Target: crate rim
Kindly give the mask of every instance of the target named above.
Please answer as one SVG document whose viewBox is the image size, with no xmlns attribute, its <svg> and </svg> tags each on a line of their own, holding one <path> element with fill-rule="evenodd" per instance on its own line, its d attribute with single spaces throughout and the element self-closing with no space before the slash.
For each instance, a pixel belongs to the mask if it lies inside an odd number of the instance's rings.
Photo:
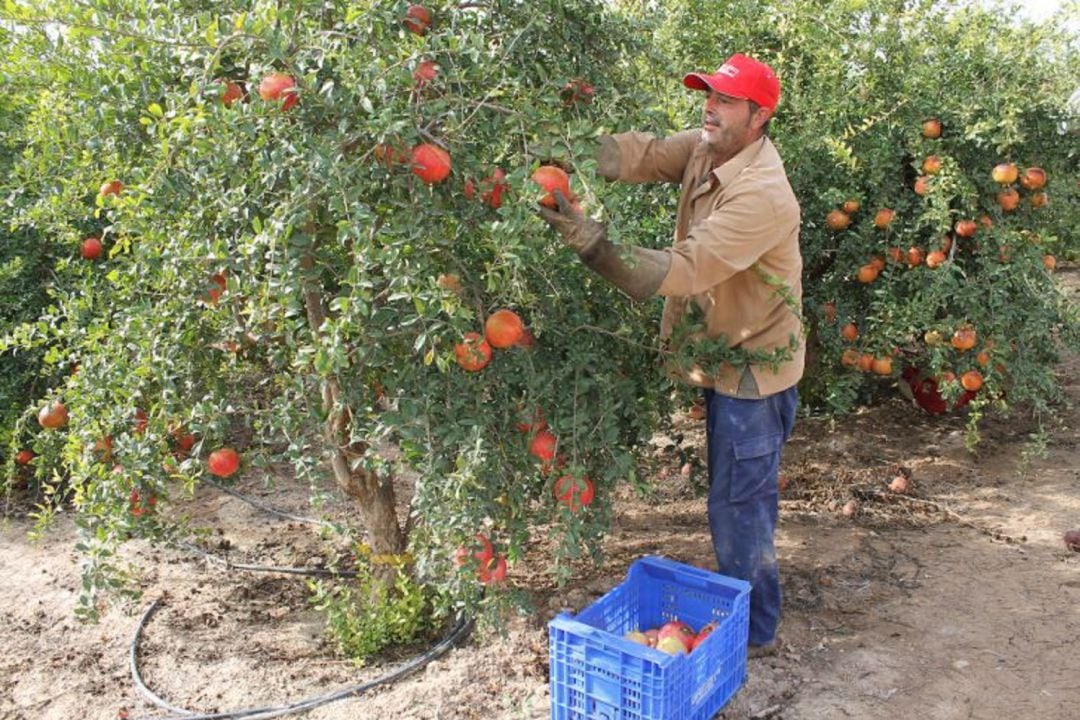
<svg viewBox="0 0 1080 720">
<path fill-rule="evenodd" d="M 620 584 L 624 583 L 628 580 L 631 569 L 638 565 L 670 568 L 682 572 L 689 571 L 706 575 L 713 581 L 717 581 L 739 591 L 749 593 L 752 587 L 748 581 L 721 574 L 715 571 L 709 570 L 675 560 L 666 556 L 658 555 L 646 555 L 637 559 L 628 566 L 626 576 Z"/>
<path fill-rule="evenodd" d="M 577 620 L 578 616 L 597 602 L 598 600 L 575 613 L 563 610 L 548 622 L 549 630 L 553 627 L 592 637 L 609 644 L 614 643 L 616 648 L 639 659 L 656 663 L 663 668 L 680 661 L 689 662 L 691 653 L 680 653 L 672 655 L 651 647 L 629 640 L 622 636 Z M 662 555 L 647 555 L 639 558 L 628 566 L 626 575 L 622 581 L 608 590 L 606 594 L 629 582 L 631 569 L 636 566 L 653 567 L 676 570 L 680 572 L 694 571 L 708 575 L 710 581 L 716 581 L 742 594 L 749 594 L 752 586 L 746 581 L 680 562 Z M 716 641 L 712 635 L 720 635 L 714 632 L 702 642 Z"/>
</svg>

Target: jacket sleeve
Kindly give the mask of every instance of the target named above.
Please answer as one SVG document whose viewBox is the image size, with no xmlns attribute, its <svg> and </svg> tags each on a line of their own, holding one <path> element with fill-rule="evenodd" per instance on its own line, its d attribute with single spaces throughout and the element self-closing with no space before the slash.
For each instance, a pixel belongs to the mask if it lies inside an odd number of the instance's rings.
<svg viewBox="0 0 1080 720">
<path fill-rule="evenodd" d="M 675 244 L 669 251 L 672 257 L 669 270 L 657 291 L 661 296 L 692 296 L 704 293 L 738 273 L 746 270 L 786 236 L 785 229 L 780 227 L 781 221 L 768 202 L 762 202 L 761 194 L 744 193 L 725 202 L 702 221 L 691 227 L 686 239 Z"/>
<path fill-rule="evenodd" d="M 696 130 L 687 130 L 662 139 L 647 133 L 630 132 L 612 136 L 618 151 L 612 174 L 615 180 L 631 183 L 658 182 L 681 182 L 691 155 L 700 138 L 700 132 Z"/>
</svg>

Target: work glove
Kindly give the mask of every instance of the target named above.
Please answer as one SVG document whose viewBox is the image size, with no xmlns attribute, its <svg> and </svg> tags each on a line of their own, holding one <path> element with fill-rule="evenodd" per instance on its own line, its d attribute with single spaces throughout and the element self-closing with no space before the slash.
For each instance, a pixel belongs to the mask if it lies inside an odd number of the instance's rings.
<svg viewBox="0 0 1080 720">
<path fill-rule="evenodd" d="M 605 225 L 586 216 L 576 204 L 572 204 L 560 191 L 554 190 L 554 195 L 558 209 L 554 210 L 543 206 L 539 208 L 540 216 L 558 232 L 565 244 L 575 250 L 582 262 L 635 300 L 642 300 L 653 296 L 659 288 L 670 266 L 671 258 L 668 252 L 632 246 L 617 248 L 608 240 Z"/>
<path fill-rule="evenodd" d="M 561 237 L 564 243 L 580 255 L 602 241 L 606 241 L 606 228 L 604 224 L 587 217 L 576 203 L 571 203 L 557 188 L 553 193 L 557 206 L 557 210 L 542 206 L 538 209 L 541 217 L 552 226 Z"/>
</svg>

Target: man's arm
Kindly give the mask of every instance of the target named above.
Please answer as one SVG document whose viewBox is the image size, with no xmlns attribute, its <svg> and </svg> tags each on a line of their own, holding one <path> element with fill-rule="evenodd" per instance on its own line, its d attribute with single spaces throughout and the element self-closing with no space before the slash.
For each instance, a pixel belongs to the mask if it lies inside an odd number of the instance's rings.
<svg viewBox="0 0 1080 720">
<path fill-rule="evenodd" d="M 607 180 L 633 183 L 654 182 L 681 182 L 684 171 L 694 149 L 700 140 L 700 131 L 689 130 L 664 138 L 658 138 L 650 134 L 633 132 L 601 136 L 597 157 L 599 174 Z"/>
<path fill-rule="evenodd" d="M 752 193 L 741 193 L 727 202 L 722 207 L 691 228 L 687 237 L 670 249 L 670 268 L 656 294 L 666 296 L 691 296 L 700 294 L 751 266 L 790 232 L 790 228 L 785 227 L 786 218 L 778 216 L 768 199 Z"/>
<path fill-rule="evenodd" d="M 643 300 L 653 296 L 664 280 L 671 262 L 671 257 L 668 251 L 631 246 L 617 247 L 608 240 L 605 225 L 587 217 L 557 189 L 554 194 L 558 207 L 557 211 L 542 206 L 538 209 L 541 215 L 560 235 L 565 243 L 577 253 L 582 262 L 635 300 Z"/>
</svg>

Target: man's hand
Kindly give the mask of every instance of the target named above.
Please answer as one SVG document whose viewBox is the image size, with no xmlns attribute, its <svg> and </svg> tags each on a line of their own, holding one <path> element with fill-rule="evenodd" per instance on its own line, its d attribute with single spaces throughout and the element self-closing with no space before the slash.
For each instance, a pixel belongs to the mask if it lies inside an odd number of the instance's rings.
<svg viewBox="0 0 1080 720">
<path fill-rule="evenodd" d="M 579 255 L 588 251 L 601 241 L 606 239 L 606 229 L 604 224 L 588 218 L 576 203 L 572 203 L 558 190 L 552 191 L 559 209 L 556 210 L 541 206 L 539 210 L 541 217 L 553 227 L 567 245 L 576 251 Z"/>
<path fill-rule="evenodd" d="M 624 245 L 620 250 L 607 239 L 606 226 L 585 216 L 576 204 L 571 203 L 559 190 L 552 191 L 558 207 L 557 211 L 541 206 L 539 210 L 540 214 L 560 235 L 566 244 L 575 250 L 582 262 L 635 300 L 642 300 L 652 296 L 657 292 L 670 267 L 671 259 L 669 252 Z"/>
</svg>

